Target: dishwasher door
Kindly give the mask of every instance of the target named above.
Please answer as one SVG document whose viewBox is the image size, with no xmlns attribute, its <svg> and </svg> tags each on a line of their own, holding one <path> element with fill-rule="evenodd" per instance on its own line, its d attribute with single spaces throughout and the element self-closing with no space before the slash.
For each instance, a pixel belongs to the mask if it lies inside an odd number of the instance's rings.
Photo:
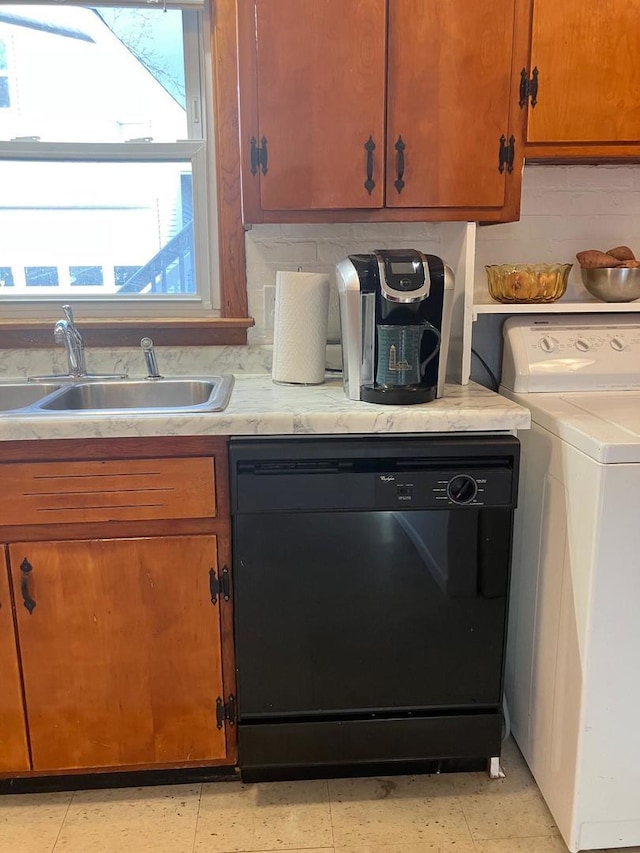
<svg viewBox="0 0 640 853">
<path fill-rule="evenodd" d="M 278 443 L 233 441 L 231 449 L 235 630 L 241 757 L 243 753 L 242 727 L 255 727 L 254 735 L 271 724 L 287 724 L 465 715 L 500 715 L 513 510 L 517 477 L 517 441 L 506 436 L 501 443 L 401 441 L 351 439 Z"/>
<path fill-rule="evenodd" d="M 235 519 L 235 552 L 236 648 L 241 719 L 308 715 L 424 710 L 493 706 L 500 705 L 508 564 L 507 559 L 493 559 L 479 541 L 488 535 L 482 514 L 476 510 L 456 512 L 437 510 L 430 512 L 347 512 L 248 514 Z M 509 512 L 503 518 L 492 516 L 490 537 L 511 541 Z"/>
</svg>

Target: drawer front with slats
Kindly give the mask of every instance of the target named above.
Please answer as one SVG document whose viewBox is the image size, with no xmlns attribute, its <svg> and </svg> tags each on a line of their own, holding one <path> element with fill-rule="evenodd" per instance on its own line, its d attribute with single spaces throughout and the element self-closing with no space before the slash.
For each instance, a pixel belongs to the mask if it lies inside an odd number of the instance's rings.
<svg viewBox="0 0 640 853">
<path fill-rule="evenodd" d="M 216 515 L 214 483 L 214 459 L 205 457 L 192 458 L 4 464 L 0 466 L 0 525 L 16 525 L 148 520 L 153 519 L 209 518 Z"/>
</svg>

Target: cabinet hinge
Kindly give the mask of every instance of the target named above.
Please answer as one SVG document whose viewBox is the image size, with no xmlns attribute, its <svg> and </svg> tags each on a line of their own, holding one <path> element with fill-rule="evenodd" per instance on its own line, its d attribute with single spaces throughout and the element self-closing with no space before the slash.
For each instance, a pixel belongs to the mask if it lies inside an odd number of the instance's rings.
<svg viewBox="0 0 640 853">
<path fill-rule="evenodd" d="M 512 173 L 513 169 L 515 154 L 515 137 L 512 135 L 507 142 L 506 138 L 503 134 L 500 138 L 499 151 L 499 171 L 502 175 L 506 167 L 508 174 Z"/>
<path fill-rule="evenodd" d="M 209 581 L 211 597 L 211 603 L 217 604 L 217 596 L 221 595 L 225 601 L 230 601 L 229 570 L 225 565 L 222 569 L 218 578 L 214 568 L 210 568 L 209 573 Z"/>
<path fill-rule="evenodd" d="M 531 106 L 535 107 L 537 103 L 538 85 L 538 80 L 539 72 L 537 67 L 534 68 L 530 79 L 525 68 L 521 69 L 521 78 L 519 90 L 519 104 L 520 108 L 524 108 L 529 98 L 531 99 Z"/>
<path fill-rule="evenodd" d="M 221 697 L 217 697 L 216 704 L 216 721 L 217 729 L 221 729 L 225 721 L 229 723 L 232 727 L 236 722 L 236 702 L 234 694 L 229 694 L 226 704 Z"/>
<path fill-rule="evenodd" d="M 268 150 L 266 138 L 263 136 L 259 145 L 254 136 L 250 141 L 250 169 L 252 174 L 255 175 L 260 167 L 263 175 L 266 175 L 268 170 Z"/>
</svg>

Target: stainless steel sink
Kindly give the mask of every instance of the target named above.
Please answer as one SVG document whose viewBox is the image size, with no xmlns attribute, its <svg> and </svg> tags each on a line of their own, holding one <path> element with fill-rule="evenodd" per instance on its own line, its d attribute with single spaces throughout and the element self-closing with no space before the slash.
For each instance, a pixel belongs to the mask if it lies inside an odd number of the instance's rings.
<svg viewBox="0 0 640 853">
<path fill-rule="evenodd" d="M 73 383 L 48 399 L 40 402 L 38 408 L 45 412 L 59 412 L 124 411 L 128 413 L 161 412 L 215 412 L 226 408 L 233 384 L 233 375 L 204 378 L 178 378 L 81 382 Z"/>
<path fill-rule="evenodd" d="M 140 414 L 215 412 L 223 410 L 228 403 L 234 380 L 232 375 L 225 376 L 146 379 L 127 379 L 49 382 L 0 382 L 0 414 L 42 415 L 69 414 L 73 413 L 78 415 L 103 412 L 133 415 Z"/>
<path fill-rule="evenodd" d="M 5 412 L 30 406 L 39 400 L 57 390 L 61 387 L 60 384 L 48 382 L 9 382 L 5 383 L 0 383 L 0 412 Z"/>
</svg>

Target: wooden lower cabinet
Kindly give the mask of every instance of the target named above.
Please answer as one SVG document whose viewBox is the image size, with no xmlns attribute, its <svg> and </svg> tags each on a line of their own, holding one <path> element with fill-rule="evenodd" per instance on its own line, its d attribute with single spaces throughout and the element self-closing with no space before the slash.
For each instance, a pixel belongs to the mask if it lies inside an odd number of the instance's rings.
<svg viewBox="0 0 640 853">
<path fill-rule="evenodd" d="M 0 773 L 28 770 L 30 767 L 19 665 L 5 554 L 5 546 L 0 546 L 0 769 Z"/>
<path fill-rule="evenodd" d="M 151 765 L 223 760 L 226 755 L 225 727 L 216 725 L 216 702 L 223 694 L 221 644 L 220 595 L 213 603 L 209 572 L 218 573 L 216 535 L 179 536 L 13 543 L 9 547 L 33 766 L 36 771 Z"/>
</svg>

